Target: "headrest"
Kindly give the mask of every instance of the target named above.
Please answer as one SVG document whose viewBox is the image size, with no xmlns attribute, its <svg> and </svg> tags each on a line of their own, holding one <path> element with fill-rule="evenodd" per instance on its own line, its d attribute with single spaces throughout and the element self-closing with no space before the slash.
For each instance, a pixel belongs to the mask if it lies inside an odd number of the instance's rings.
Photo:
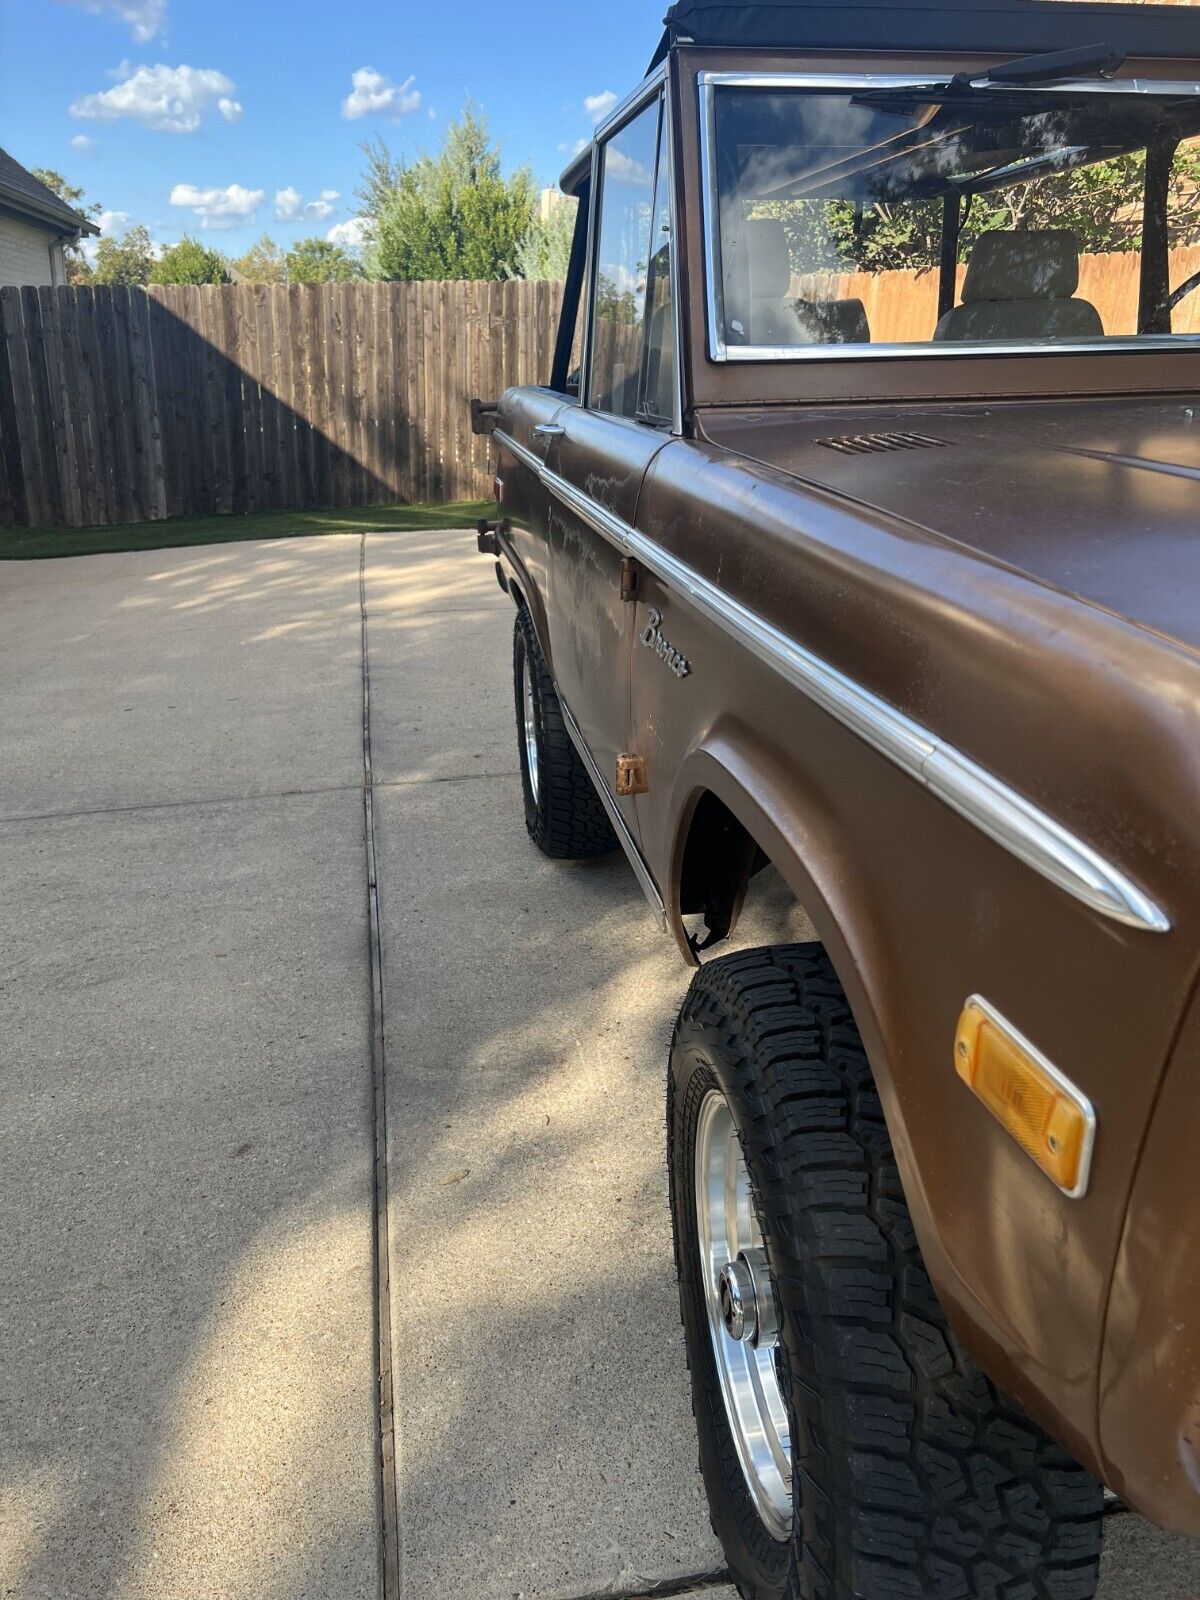
<svg viewBox="0 0 1200 1600">
<path fill-rule="evenodd" d="M 745 249 L 749 275 L 750 295 L 755 299 L 782 299 L 790 290 L 792 274 L 790 252 L 786 235 L 782 222 L 776 218 L 752 219 L 745 223 Z"/>
<path fill-rule="evenodd" d="M 863 301 L 858 298 L 829 300 L 797 300 L 796 307 L 799 316 L 811 319 L 818 331 L 820 342 L 831 343 L 870 344 L 871 340 L 869 321 Z"/>
<path fill-rule="evenodd" d="M 972 250 L 961 297 L 963 304 L 1044 299 L 1070 299 L 1078 288 L 1080 244 L 1072 231 L 1046 231 L 1018 232 L 996 231 L 982 234 Z"/>
</svg>

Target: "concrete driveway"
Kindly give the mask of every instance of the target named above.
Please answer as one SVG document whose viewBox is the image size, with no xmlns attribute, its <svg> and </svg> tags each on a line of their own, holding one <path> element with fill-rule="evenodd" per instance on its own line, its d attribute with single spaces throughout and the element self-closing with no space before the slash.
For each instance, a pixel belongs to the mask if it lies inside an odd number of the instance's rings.
<svg viewBox="0 0 1200 1600">
<path fill-rule="evenodd" d="M 662 1150 L 662 1085 L 670 1025 L 688 978 L 620 860 L 564 869 L 532 851 L 521 822 L 509 682 L 511 611 L 466 534 L 369 536 L 351 537 L 0 566 L 0 1316 L 0 1596 L 31 1600 L 337 1600 L 384 1595 L 385 1569 L 412 1600 L 569 1600 L 660 1592 L 726 1594 L 697 1474 L 673 1279 Z M 1200 1593 L 1200 1551 L 1123 1514 L 1110 1519 L 1103 1600 L 1175 1600 Z M 372 941 L 363 794 L 363 595 L 370 637 L 370 743 L 380 939 Z M 378 1364 L 389 1352 L 394 1430 L 379 1431 Z M 398 1528 L 397 1562 L 382 1561 L 384 1525 Z M 385 1121 L 387 1162 L 375 1163 L 378 1119 Z"/>
</svg>

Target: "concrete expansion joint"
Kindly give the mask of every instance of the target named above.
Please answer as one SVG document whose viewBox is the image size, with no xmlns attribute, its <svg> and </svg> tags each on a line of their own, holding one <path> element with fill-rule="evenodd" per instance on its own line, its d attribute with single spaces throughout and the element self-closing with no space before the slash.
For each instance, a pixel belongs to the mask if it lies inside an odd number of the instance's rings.
<svg viewBox="0 0 1200 1600">
<path fill-rule="evenodd" d="M 374 1179 L 373 1195 L 376 1347 L 377 1355 L 380 1541 L 382 1600 L 400 1600 L 402 1583 L 398 1520 L 397 1446 L 392 1361 L 386 1077 L 386 1021 L 381 920 L 378 883 L 371 728 L 370 658 L 366 585 L 366 532 L 360 538 L 359 587 L 361 622 L 363 775 L 362 782 L 372 1018 L 371 1058 L 373 1093 Z"/>
<path fill-rule="evenodd" d="M 723 1569 L 666 1581 L 648 1588 L 642 1587 L 633 1590 L 610 1588 L 571 1597 L 571 1600 L 679 1600 L 711 1589 L 728 1586 L 731 1582 L 730 1572 Z"/>
<path fill-rule="evenodd" d="M 520 773 L 518 768 L 514 767 L 497 772 L 491 771 L 473 773 L 449 774 L 395 779 L 375 780 L 373 788 L 380 789 L 424 787 L 434 785 L 450 785 L 513 778 L 518 778 Z"/>
<path fill-rule="evenodd" d="M 116 805 L 0 815 L 0 825 L 11 823 L 63 821 L 87 817 L 96 817 L 153 811 L 170 811 L 260 803 L 283 799 L 316 797 L 355 792 L 359 785 L 352 783 L 303 788 L 263 791 L 233 795 L 217 795 L 176 800 L 147 801 Z"/>
</svg>

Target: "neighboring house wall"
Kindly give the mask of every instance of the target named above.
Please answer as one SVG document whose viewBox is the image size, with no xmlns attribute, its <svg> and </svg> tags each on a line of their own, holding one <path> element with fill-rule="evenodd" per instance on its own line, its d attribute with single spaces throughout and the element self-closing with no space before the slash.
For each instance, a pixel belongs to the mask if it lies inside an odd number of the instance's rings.
<svg viewBox="0 0 1200 1600">
<path fill-rule="evenodd" d="M 61 236 L 21 219 L 0 213 L 0 286 L 19 285 L 60 285 L 66 282 Z"/>
</svg>

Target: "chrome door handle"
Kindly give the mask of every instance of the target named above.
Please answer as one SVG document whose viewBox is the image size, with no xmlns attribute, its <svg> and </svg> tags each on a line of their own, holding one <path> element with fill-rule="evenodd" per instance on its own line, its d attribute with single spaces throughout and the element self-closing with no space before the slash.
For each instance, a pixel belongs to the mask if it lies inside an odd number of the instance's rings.
<svg viewBox="0 0 1200 1600">
<path fill-rule="evenodd" d="M 566 433 L 565 426 L 553 423 L 538 424 L 532 429 L 534 437 L 550 439 L 561 437 Z"/>
</svg>

